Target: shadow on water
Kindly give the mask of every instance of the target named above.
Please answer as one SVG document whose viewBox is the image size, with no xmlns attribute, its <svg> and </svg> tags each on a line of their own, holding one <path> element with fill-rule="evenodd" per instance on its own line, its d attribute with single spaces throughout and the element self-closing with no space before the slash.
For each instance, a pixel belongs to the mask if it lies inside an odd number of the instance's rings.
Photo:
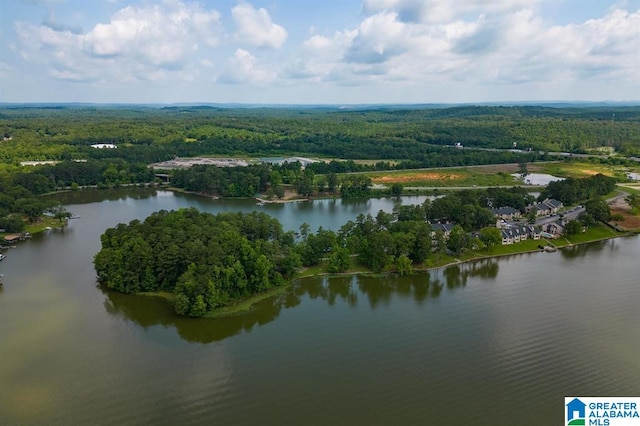
<svg viewBox="0 0 640 426">
<path fill-rule="evenodd" d="M 125 188 L 105 189 L 97 190 L 93 189 L 89 190 L 82 190 L 62 192 L 48 195 L 46 197 L 57 201 L 64 205 L 92 203 L 107 201 L 114 201 L 123 200 L 128 198 L 138 200 L 157 196 L 157 188 L 135 187 L 127 187 Z"/>
<path fill-rule="evenodd" d="M 468 277 L 495 278 L 498 270 L 497 262 L 483 261 L 460 266 L 455 265 L 439 271 L 426 272 L 403 277 L 395 275 L 365 276 L 313 277 L 299 280 L 284 292 L 256 303 L 250 311 L 236 315 L 218 318 L 193 319 L 176 315 L 170 303 L 160 298 L 123 294 L 98 286 L 105 296 L 104 307 L 109 314 L 120 317 L 146 328 L 155 326 L 174 327 L 181 338 L 190 342 L 208 343 L 217 341 L 245 332 L 249 332 L 255 327 L 274 321 L 284 309 L 294 308 L 302 303 L 303 298 L 325 301 L 330 307 L 340 303 L 354 309 L 361 300 L 366 300 L 371 309 L 390 304 L 394 297 L 410 299 L 421 305 L 430 299 L 438 298 L 445 287 L 450 291 L 466 285 Z"/>
<path fill-rule="evenodd" d="M 136 323 L 144 328 L 160 325 L 167 327 L 175 327 L 180 337 L 187 341 L 205 343 L 219 341 L 243 332 L 250 332 L 254 326 L 269 323 L 278 317 L 282 309 L 296 306 L 301 302 L 296 295 L 289 292 L 271 297 L 256 304 L 254 309 L 247 313 L 221 318 L 202 318 L 198 319 L 178 316 L 169 302 L 158 297 L 149 297 L 123 294 L 99 287 L 106 297 L 104 307 L 108 313 Z"/>
<path fill-rule="evenodd" d="M 606 240 L 602 241 L 597 241 L 592 243 L 563 248 L 559 251 L 563 258 L 568 259 L 573 259 L 585 257 L 587 254 L 594 253 L 602 252 L 607 248 L 612 251 L 617 250 L 618 246 L 617 241 L 613 240 Z"/>
<path fill-rule="evenodd" d="M 477 261 L 454 265 L 449 266 L 442 271 L 442 278 L 448 290 L 452 290 L 466 286 L 469 277 L 484 279 L 495 279 L 499 270 L 499 266 L 497 261 L 493 259 L 486 259 Z"/>
</svg>

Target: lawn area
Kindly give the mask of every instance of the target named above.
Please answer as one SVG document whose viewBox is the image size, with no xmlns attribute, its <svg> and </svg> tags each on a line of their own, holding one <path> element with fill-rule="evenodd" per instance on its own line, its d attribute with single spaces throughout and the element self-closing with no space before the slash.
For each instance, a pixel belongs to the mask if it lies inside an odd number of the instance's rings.
<svg viewBox="0 0 640 426">
<path fill-rule="evenodd" d="M 640 195 L 640 184 L 618 184 L 618 188 L 623 191 L 634 194 L 636 194 Z"/>
<path fill-rule="evenodd" d="M 519 243 L 507 245 L 498 245 L 491 248 L 487 250 L 483 250 L 476 252 L 477 255 L 486 256 L 496 256 L 520 253 L 521 252 L 533 251 L 538 250 L 540 245 L 544 246 L 549 244 L 547 240 L 543 239 L 538 240 L 528 239 Z"/>
<path fill-rule="evenodd" d="M 66 226 L 66 222 L 60 222 L 60 220 L 55 218 L 46 216 L 42 216 L 38 221 L 33 223 L 25 222 L 25 228 L 20 232 L 14 233 L 10 232 L 4 233 L 0 233 L 0 239 L 3 239 L 5 235 L 10 234 L 20 234 L 24 232 L 27 232 L 33 235 L 37 233 L 42 232 L 47 228 L 61 228 Z"/>
<path fill-rule="evenodd" d="M 55 218 L 46 216 L 42 216 L 38 222 L 32 223 L 26 223 L 24 231 L 33 234 L 44 231 L 47 227 L 56 228 L 60 228 L 65 226 L 67 222 L 60 222 L 60 220 Z"/>
<path fill-rule="evenodd" d="M 583 233 L 564 237 L 570 244 L 578 244 L 597 240 L 615 237 L 622 235 L 622 234 L 617 232 L 605 225 L 601 224 L 597 224 L 589 227 L 587 231 Z M 561 242 L 561 239 L 557 240 Z"/>
</svg>

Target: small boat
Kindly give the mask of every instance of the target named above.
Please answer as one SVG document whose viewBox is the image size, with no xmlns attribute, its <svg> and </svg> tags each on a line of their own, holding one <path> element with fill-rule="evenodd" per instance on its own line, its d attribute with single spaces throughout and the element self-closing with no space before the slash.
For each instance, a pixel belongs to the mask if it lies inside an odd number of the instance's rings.
<svg viewBox="0 0 640 426">
<path fill-rule="evenodd" d="M 0 261 L 5 259 L 6 257 L 7 256 L 1 253 L 0 254 Z"/>
<path fill-rule="evenodd" d="M 265 205 L 265 202 L 264 201 L 260 201 L 256 203 L 256 205 L 261 206 Z"/>
</svg>

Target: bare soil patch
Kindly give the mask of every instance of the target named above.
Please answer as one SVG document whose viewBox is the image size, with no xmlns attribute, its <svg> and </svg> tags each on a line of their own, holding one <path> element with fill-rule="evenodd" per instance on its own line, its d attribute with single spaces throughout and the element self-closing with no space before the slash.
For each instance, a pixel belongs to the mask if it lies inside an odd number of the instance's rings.
<svg viewBox="0 0 640 426">
<path fill-rule="evenodd" d="M 611 172 L 607 171 L 587 169 L 580 169 L 580 173 L 581 172 L 586 175 L 592 176 L 598 174 L 602 174 L 607 176 L 611 176 L 613 175 Z"/>
<path fill-rule="evenodd" d="M 620 229 L 625 230 L 640 230 L 640 217 L 638 216 L 632 215 L 628 209 L 620 208 L 612 208 L 611 211 L 612 215 L 619 214 L 624 217 L 624 221 L 616 221 L 611 223 Z"/>
</svg>

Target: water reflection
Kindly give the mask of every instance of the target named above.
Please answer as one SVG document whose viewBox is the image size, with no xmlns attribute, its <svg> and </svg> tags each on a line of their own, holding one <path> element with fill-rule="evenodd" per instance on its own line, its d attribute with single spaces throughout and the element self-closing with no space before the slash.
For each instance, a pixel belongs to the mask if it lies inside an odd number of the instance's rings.
<svg viewBox="0 0 640 426">
<path fill-rule="evenodd" d="M 536 185 L 545 186 L 549 184 L 550 182 L 564 180 L 564 178 L 554 176 L 549 174 L 539 173 L 528 173 L 523 179 L 520 174 L 512 174 L 510 175 L 517 178 L 523 180 L 525 184 L 532 185 Z"/>
<path fill-rule="evenodd" d="M 111 291 L 105 288 L 99 287 L 105 296 L 104 307 L 108 313 L 136 323 L 144 328 L 160 325 L 166 327 L 175 327 L 179 335 L 186 341 L 193 342 L 207 343 L 221 340 L 243 332 L 250 332 L 256 325 L 260 326 L 275 320 L 283 310 L 293 308 L 301 304 L 304 298 L 324 301 L 331 307 L 341 303 L 353 309 L 364 299 L 371 309 L 389 305 L 395 297 L 410 299 L 421 305 L 428 300 L 439 297 L 445 287 L 450 290 L 466 286 L 467 277 L 495 278 L 498 270 L 498 262 L 489 260 L 460 265 L 454 265 L 439 271 L 426 272 L 410 276 L 401 277 L 396 275 L 365 276 L 314 277 L 299 280 L 286 291 L 256 303 L 251 311 L 229 317 L 210 319 L 194 319 L 182 317 L 175 314 L 170 303 L 160 298 L 129 295 Z"/>
<path fill-rule="evenodd" d="M 443 275 L 446 286 L 448 290 L 452 290 L 458 288 L 466 286 L 469 277 L 488 279 L 495 279 L 498 273 L 499 269 L 498 261 L 494 259 L 486 259 L 467 263 L 454 265 L 453 265 L 443 270 Z"/>
<path fill-rule="evenodd" d="M 586 244 L 578 245 L 561 249 L 560 253 L 564 259 L 573 259 L 585 257 L 588 253 L 595 253 L 602 252 L 606 247 L 613 251 L 618 248 L 615 240 L 604 240 Z"/>
<path fill-rule="evenodd" d="M 299 296 L 293 293 L 287 292 L 259 302 L 250 313 L 222 318 L 206 319 L 193 319 L 176 315 L 171 305 L 166 301 L 160 298 L 128 295 L 101 288 L 106 297 L 104 307 L 108 313 L 132 321 L 145 328 L 160 325 L 167 327 L 175 327 L 180 337 L 187 341 L 192 342 L 208 343 L 225 339 L 241 332 L 250 332 L 254 326 L 267 324 L 278 317 L 282 309 L 297 306 L 300 302 Z"/>
<path fill-rule="evenodd" d="M 82 190 L 57 193 L 47 196 L 45 196 L 54 199 L 64 205 L 92 203 L 106 201 L 116 201 L 123 200 L 128 198 L 138 200 L 157 196 L 158 191 L 154 188 L 140 187 L 128 187 L 122 188 L 95 190 Z"/>
</svg>

